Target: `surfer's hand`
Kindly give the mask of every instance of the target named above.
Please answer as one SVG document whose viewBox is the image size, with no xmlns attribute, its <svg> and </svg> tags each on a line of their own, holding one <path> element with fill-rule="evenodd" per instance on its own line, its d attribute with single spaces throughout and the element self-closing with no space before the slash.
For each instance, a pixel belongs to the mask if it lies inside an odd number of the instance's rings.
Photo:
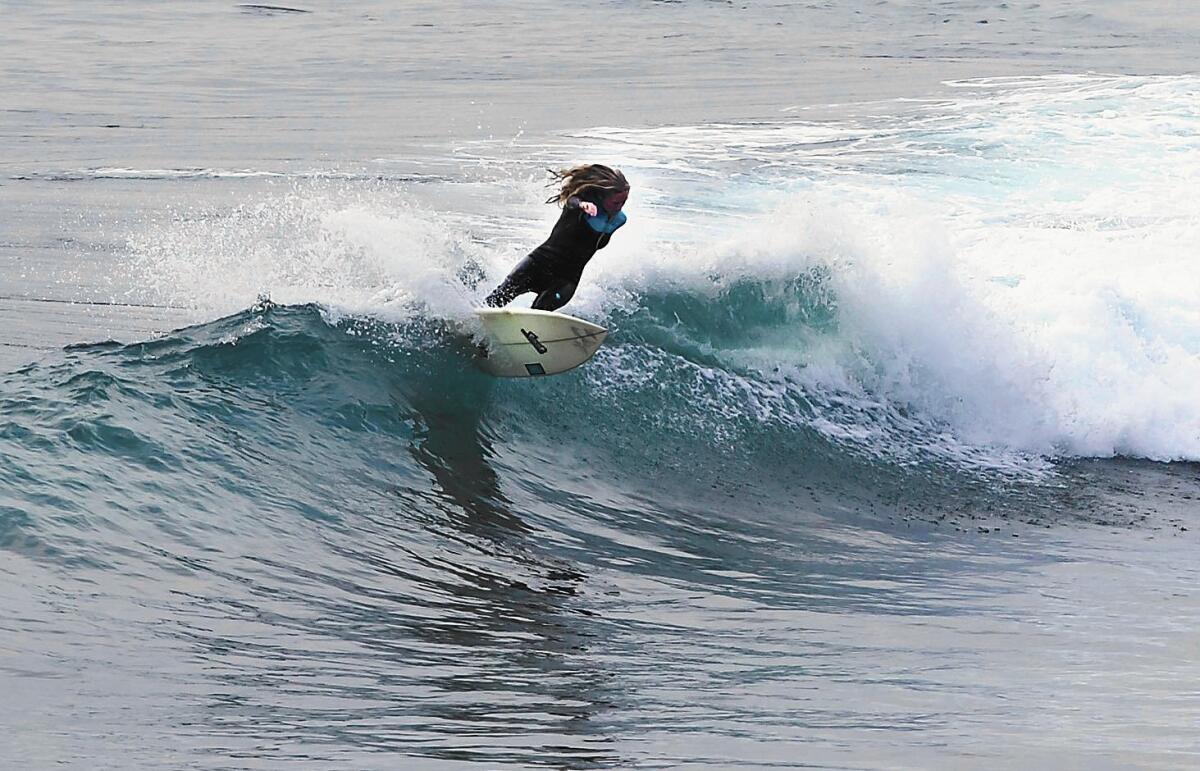
<svg viewBox="0 0 1200 771">
<path fill-rule="evenodd" d="M 579 208 L 583 211 L 590 217 L 596 216 L 598 211 L 597 206 L 593 203 L 585 201 L 581 201 L 579 204 Z"/>
</svg>

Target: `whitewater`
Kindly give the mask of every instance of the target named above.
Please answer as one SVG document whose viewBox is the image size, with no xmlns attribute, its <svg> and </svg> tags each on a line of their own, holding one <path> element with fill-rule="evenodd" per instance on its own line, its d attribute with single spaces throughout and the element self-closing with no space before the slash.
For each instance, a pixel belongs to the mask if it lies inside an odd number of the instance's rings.
<svg viewBox="0 0 1200 771">
<path fill-rule="evenodd" d="M 0 384 L 0 766 L 19 768 L 798 768 L 1191 767 L 1196 761 L 1197 502 L 1200 455 L 1200 212 L 1200 77 L 1188 71 L 1200 21 L 1181 9 L 1168 21 L 1112 0 L 1048 10 L 991 3 L 736 6 L 719 3 L 598 3 L 570 10 L 537 1 L 483 14 L 473 4 L 181 7 L 15 9 L 0 69 L 13 88 L 0 117 L 2 203 Z M 473 366 L 472 309 L 551 228 L 546 170 L 584 161 L 619 166 L 632 184 L 627 224 L 592 262 L 568 311 L 611 330 L 593 361 L 560 377 L 500 381 Z M 608 56 L 579 60 L 558 32 L 584 22 Z M 60 54 L 37 69 L 28 57 L 50 45 Z"/>
</svg>

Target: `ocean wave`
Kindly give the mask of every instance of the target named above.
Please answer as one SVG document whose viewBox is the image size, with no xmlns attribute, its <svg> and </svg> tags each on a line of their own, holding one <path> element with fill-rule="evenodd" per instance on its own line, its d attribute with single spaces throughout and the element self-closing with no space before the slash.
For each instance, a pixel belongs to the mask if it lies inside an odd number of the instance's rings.
<svg viewBox="0 0 1200 771">
<path fill-rule="evenodd" d="M 1200 183 L 1193 79 L 1084 76 L 963 84 L 961 99 L 914 106 L 897 115 L 815 124 L 799 122 L 574 132 L 548 152 L 568 154 L 583 135 L 600 159 L 621 162 L 636 184 L 630 223 L 594 262 L 568 311 L 612 326 L 615 336 L 586 377 L 637 384 L 649 370 L 668 388 L 714 390 L 703 407 L 707 416 L 754 414 L 860 443 L 882 458 L 938 457 L 1001 468 L 1038 466 L 1028 458 L 1127 456 L 1160 460 L 1200 459 L 1200 404 L 1191 385 L 1200 375 L 1200 330 L 1191 247 L 1200 225 L 1190 204 Z M 231 314 L 263 291 L 286 304 L 317 303 L 332 313 L 391 322 L 460 321 L 548 226 L 552 212 L 538 207 L 540 182 L 500 156 L 493 175 L 444 184 L 438 198 L 462 204 L 434 209 L 403 188 L 313 183 L 212 216 L 176 215 L 131 238 L 131 267 L 154 300 Z M 486 166 L 488 145 L 471 146 L 471 161 Z M 815 404 L 837 405 L 835 416 L 815 414 Z M 662 148 L 679 149 L 679 163 Z"/>
</svg>

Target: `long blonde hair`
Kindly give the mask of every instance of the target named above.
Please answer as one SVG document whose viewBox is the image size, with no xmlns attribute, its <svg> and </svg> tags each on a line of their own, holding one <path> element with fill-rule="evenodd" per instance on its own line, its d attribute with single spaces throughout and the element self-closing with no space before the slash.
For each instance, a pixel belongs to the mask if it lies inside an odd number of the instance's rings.
<svg viewBox="0 0 1200 771">
<path fill-rule="evenodd" d="M 553 178 L 547 186 L 560 185 L 559 191 L 547 199 L 546 203 L 556 203 L 562 205 L 571 197 L 576 196 L 586 199 L 600 199 L 612 193 L 628 190 L 630 186 L 623 174 L 618 170 L 599 164 L 583 164 L 568 169 L 548 170 Z"/>
</svg>

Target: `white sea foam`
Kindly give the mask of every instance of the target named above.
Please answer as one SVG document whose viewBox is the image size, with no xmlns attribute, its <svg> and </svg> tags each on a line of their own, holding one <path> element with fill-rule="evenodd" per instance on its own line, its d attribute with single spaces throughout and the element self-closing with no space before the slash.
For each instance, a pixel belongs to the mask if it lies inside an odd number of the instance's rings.
<svg viewBox="0 0 1200 771">
<path fill-rule="evenodd" d="M 790 193 L 766 198 L 776 211 L 695 254 L 665 248 L 657 265 L 607 259 L 599 271 L 601 283 L 642 292 L 670 282 L 709 294 L 740 278 L 782 279 L 820 265 L 828 269 L 838 305 L 838 331 L 821 349 L 806 348 L 802 363 L 778 349 L 778 361 L 792 361 L 794 376 L 812 389 L 859 390 L 864 399 L 903 405 L 971 443 L 1000 445 L 1033 452 L 1090 456 L 1129 455 L 1159 459 L 1200 459 L 1200 272 L 1194 260 L 1200 221 L 1194 202 L 1200 194 L 1200 121 L 1196 78 L 1122 79 L 1092 77 L 1023 82 L 999 93 L 989 90 L 889 127 L 884 135 L 819 161 L 797 153 L 791 184 L 776 162 L 771 172 Z M 717 144 L 728 128 L 720 126 L 707 140 Z M 695 129 L 692 144 L 709 129 Z"/>
<path fill-rule="evenodd" d="M 225 212 L 174 212 L 168 220 L 156 222 L 130 240 L 132 268 L 139 277 L 139 290 L 158 301 L 220 314 L 243 309 L 261 294 L 285 304 L 316 303 L 333 306 L 346 313 L 369 313 L 394 319 L 420 313 L 449 317 L 464 317 L 474 301 L 458 276 L 473 260 L 479 249 L 439 215 L 415 203 L 409 196 L 382 189 L 357 190 L 311 185 Z"/>
</svg>

